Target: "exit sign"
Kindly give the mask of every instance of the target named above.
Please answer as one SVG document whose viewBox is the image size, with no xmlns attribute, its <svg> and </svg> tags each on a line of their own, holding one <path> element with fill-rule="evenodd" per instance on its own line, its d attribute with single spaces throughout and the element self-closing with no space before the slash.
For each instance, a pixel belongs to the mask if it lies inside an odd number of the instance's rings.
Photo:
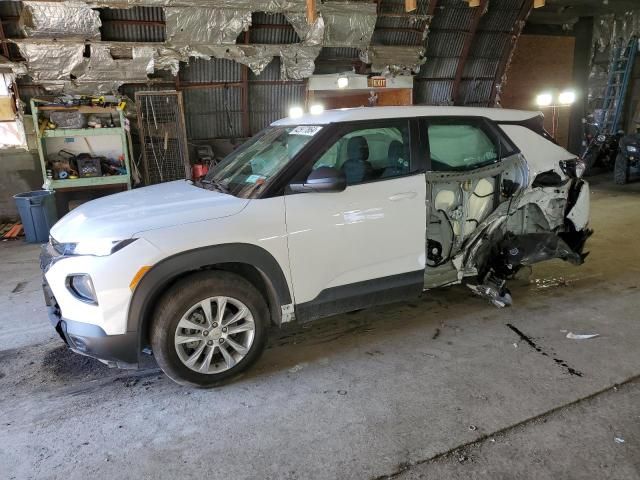
<svg viewBox="0 0 640 480">
<path fill-rule="evenodd" d="M 369 78 L 368 79 L 368 87 L 373 88 L 385 88 L 386 86 L 386 77 L 371 77 Z"/>
</svg>

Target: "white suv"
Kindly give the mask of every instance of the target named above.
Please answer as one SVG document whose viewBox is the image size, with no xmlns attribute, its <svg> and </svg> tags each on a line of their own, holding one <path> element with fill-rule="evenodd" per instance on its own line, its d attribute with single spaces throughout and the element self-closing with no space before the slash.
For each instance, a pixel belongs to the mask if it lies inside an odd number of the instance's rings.
<svg viewBox="0 0 640 480">
<path fill-rule="evenodd" d="M 463 282 L 500 307 L 512 302 L 504 282 L 523 266 L 555 257 L 582 264 L 584 243 L 589 235 L 589 186 L 580 177 L 584 166 L 576 157 L 554 143 L 544 131 L 540 113 L 497 109 L 416 106 L 343 109 L 277 121 L 230 154 L 202 182 L 176 181 L 107 196 L 75 208 L 51 229 L 51 242 L 43 247 L 41 261 L 45 276 L 45 296 L 55 328 L 72 350 L 121 367 L 138 365 L 142 352 L 151 352 L 168 377 L 185 385 L 214 386 L 252 365 L 264 348 L 268 327 L 294 321 L 305 322 L 334 314 L 417 297 L 429 288 Z"/>
</svg>

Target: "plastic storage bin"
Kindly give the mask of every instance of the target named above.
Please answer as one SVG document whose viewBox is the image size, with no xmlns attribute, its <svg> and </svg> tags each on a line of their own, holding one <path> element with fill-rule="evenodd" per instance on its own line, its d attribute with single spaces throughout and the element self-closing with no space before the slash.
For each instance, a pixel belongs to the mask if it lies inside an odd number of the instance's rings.
<svg viewBox="0 0 640 480">
<path fill-rule="evenodd" d="M 44 243 L 48 242 L 50 228 L 55 224 L 58 219 L 54 192 L 46 190 L 27 192 L 14 195 L 14 199 L 23 225 L 26 241 L 30 243 Z"/>
</svg>

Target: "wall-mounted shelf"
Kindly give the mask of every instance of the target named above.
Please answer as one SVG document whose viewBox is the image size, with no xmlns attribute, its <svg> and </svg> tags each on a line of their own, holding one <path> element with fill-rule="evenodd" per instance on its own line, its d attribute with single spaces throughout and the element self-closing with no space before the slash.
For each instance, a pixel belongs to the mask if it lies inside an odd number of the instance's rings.
<svg viewBox="0 0 640 480">
<path fill-rule="evenodd" d="M 53 180 L 51 185 L 55 189 L 63 189 L 110 185 L 116 185 L 129 184 L 129 175 L 109 175 L 111 176 L 91 177 L 79 178 L 75 179 Z"/>
<path fill-rule="evenodd" d="M 41 137 L 77 137 L 96 136 L 119 135 L 121 130 L 119 127 L 109 128 L 96 128 L 74 129 L 65 129 L 43 130 Z"/>
<path fill-rule="evenodd" d="M 85 143 L 90 154 L 94 155 L 88 138 L 97 137 L 114 136 L 118 137 L 117 144 L 112 147 L 123 155 L 126 174 L 76 178 L 72 179 L 52 179 L 52 188 L 63 190 L 101 188 L 131 188 L 130 163 L 127 134 L 125 127 L 125 119 L 123 111 L 113 107 L 89 106 L 74 106 L 52 105 L 45 99 L 31 99 L 31 108 L 34 124 L 36 128 L 37 143 L 42 171 L 43 181 L 47 181 L 48 158 L 49 152 L 47 146 L 48 142 L 60 143 L 64 138 L 73 143 L 77 141 Z M 69 129 L 58 128 L 52 129 L 40 129 L 41 122 L 47 117 L 43 113 L 55 111 L 78 112 L 82 114 L 108 115 L 111 121 L 115 121 L 120 125 L 116 127 Z M 101 155 L 101 151 L 94 154 Z M 108 140 L 104 138 L 103 143 Z"/>
</svg>

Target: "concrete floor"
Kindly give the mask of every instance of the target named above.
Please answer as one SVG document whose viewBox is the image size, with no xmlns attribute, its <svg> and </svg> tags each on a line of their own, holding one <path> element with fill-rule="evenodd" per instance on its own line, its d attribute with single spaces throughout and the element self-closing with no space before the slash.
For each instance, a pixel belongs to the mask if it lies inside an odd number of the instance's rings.
<svg viewBox="0 0 640 480">
<path fill-rule="evenodd" d="M 130 372 L 109 369 L 96 361 L 69 353 L 51 331 L 42 305 L 36 247 L 13 242 L 0 243 L 0 477 L 11 479 L 40 478 L 154 478 L 197 477 L 233 479 L 462 478 L 593 478 L 640 479 L 640 247 L 640 183 L 615 188 L 606 177 L 593 178 L 593 226 L 597 231 L 587 244 L 592 253 L 581 268 L 554 261 L 535 268 L 531 276 L 511 283 L 514 306 L 498 310 L 460 286 L 429 292 L 421 300 L 335 317 L 304 328 L 273 332 L 268 350 L 255 367 L 235 383 L 215 390 L 193 390 L 175 385 L 157 370 Z M 567 340 L 566 332 L 601 334 L 590 340 Z"/>
</svg>

